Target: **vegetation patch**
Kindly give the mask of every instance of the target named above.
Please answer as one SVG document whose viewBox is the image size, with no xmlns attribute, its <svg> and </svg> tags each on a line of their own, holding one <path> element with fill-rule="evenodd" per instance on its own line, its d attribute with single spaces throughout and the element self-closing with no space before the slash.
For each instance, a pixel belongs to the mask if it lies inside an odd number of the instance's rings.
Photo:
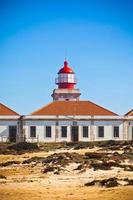
<svg viewBox="0 0 133 200">
<path fill-rule="evenodd" d="M 0 162 L 0 167 L 4 167 L 9 166 L 15 164 L 20 164 L 20 161 L 9 161 L 1 163 Z"/>
<path fill-rule="evenodd" d="M 35 157 L 30 158 L 23 161 L 22 164 L 26 164 L 35 163 L 35 164 L 42 163 L 44 159 L 44 157 L 39 157 L 35 156 Z"/>
<path fill-rule="evenodd" d="M 9 148 L 7 149 L 19 151 L 24 150 L 38 150 L 39 149 L 37 143 L 31 143 L 25 142 L 21 142 L 19 143 L 13 144 L 7 147 Z"/>
<path fill-rule="evenodd" d="M 0 174 L 0 179 L 6 179 L 6 176 Z"/>
<path fill-rule="evenodd" d="M 122 183 L 124 180 L 124 185 L 126 186 L 129 185 L 133 185 L 133 179 L 127 179 L 129 178 L 123 179 L 119 179 L 115 177 L 112 178 L 99 180 L 95 180 L 85 183 L 85 186 L 93 186 L 95 185 L 105 187 L 107 188 L 120 186 L 123 185 Z"/>
</svg>

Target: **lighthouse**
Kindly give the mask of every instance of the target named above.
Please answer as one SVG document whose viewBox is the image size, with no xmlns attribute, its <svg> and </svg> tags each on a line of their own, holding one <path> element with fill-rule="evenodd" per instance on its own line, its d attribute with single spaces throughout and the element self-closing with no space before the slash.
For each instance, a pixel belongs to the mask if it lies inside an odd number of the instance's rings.
<svg viewBox="0 0 133 200">
<path fill-rule="evenodd" d="M 80 93 L 79 89 L 75 89 L 75 85 L 77 84 L 77 81 L 75 77 L 75 74 L 72 68 L 69 66 L 67 61 L 65 59 L 64 64 L 64 66 L 60 69 L 58 73 L 58 77 L 55 80 L 55 82 L 58 87 L 58 88 L 53 90 L 53 92 L 51 96 L 53 97 L 53 101 L 74 101 L 79 100 L 79 97 L 81 93 Z"/>
</svg>

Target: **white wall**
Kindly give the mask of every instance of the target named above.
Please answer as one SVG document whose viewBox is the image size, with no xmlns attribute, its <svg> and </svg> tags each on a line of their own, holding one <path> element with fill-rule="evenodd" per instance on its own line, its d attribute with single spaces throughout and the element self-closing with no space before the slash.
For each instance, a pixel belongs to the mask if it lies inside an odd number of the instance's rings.
<svg viewBox="0 0 133 200">
<path fill-rule="evenodd" d="M 76 122 L 79 127 L 79 141 L 90 141 L 111 140 L 121 140 L 125 139 L 127 140 L 131 140 L 133 139 L 132 132 L 133 123 L 133 119 L 126 121 L 127 126 L 125 131 L 124 121 L 122 120 L 109 120 L 111 119 L 105 120 L 96 119 L 93 121 L 93 125 L 92 126 L 92 121 L 87 118 L 89 116 L 85 117 L 88 119 L 86 120 L 82 120 L 78 121 L 78 119 Z M 24 121 L 24 128 L 26 139 L 27 141 L 34 142 L 40 141 L 45 142 L 61 142 L 65 141 L 70 142 L 71 140 L 71 127 L 73 124 L 73 120 L 66 120 L 58 119 L 58 126 L 56 126 L 56 120 L 42 120 L 44 119 L 39 120 L 35 119 L 31 119 L 31 120 L 28 119 Z M 0 120 L 0 141 L 7 141 L 8 137 L 9 137 L 9 126 L 17 126 L 18 124 L 18 120 L 11 120 L 3 119 L 5 120 Z M 36 126 L 36 138 L 30 138 L 30 126 Z M 104 126 L 104 138 L 99 138 L 98 135 L 98 126 Z M 52 137 L 47 139 L 46 135 L 46 126 L 51 126 L 52 128 Z M 119 126 L 119 138 L 114 138 L 113 135 L 113 127 L 115 126 Z M 65 138 L 61 136 L 61 126 L 67 126 L 67 137 Z M 89 133 L 89 137 L 83 137 L 83 131 L 82 127 L 84 126 L 88 126 Z M 17 135 L 19 134 L 17 131 Z"/>
<path fill-rule="evenodd" d="M 0 120 L 0 141 L 4 142 L 8 141 L 9 133 L 9 126 L 17 126 L 18 123 L 17 120 L 13 121 L 9 120 L 11 121 L 8 121 L 4 120 L 6 121 Z M 18 135 L 18 132 L 17 133 Z"/>
<path fill-rule="evenodd" d="M 96 141 L 105 140 L 123 140 L 123 121 L 96 121 L 95 120 L 94 125 L 95 139 Z M 98 137 L 98 126 L 104 126 L 104 138 L 102 138 Z M 117 138 L 115 138 L 113 132 L 114 134 L 114 126 L 119 126 L 119 137 Z"/>
<path fill-rule="evenodd" d="M 128 138 L 129 140 L 133 140 L 133 135 L 132 131 L 133 127 L 133 121 L 129 121 L 128 124 Z"/>
<path fill-rule="evenodd" d="M 33 142 L 55 142 L 55 123 L 56 123 L 55 121 L 51 121 L 37 120 L 27 120 L 29 121 L 25 121 L 24 125 L 24 129 L 26 140 L 26 141 Z M 31 138 L 30 135 L 30 126 L 36 126 L 36 138 Z M 51 138 L 47 138 L 46 135 L 46 126 L 51 126 L 52 128 L 52 136 Z"/>
<path fill-rule="evenodd" d="M 73 125 L 73 121 L 58 121 L 58 126 L 56 126 L 56 121 L 32 120 L 30 121 L 26 121 L 25 124 L 25 134 L 27 141 L 31 141 L 36 142 L 36 141 L 49 142 L 61 142 L 65 141 L 70 142 L 71 140 L 71 126 Z M 121 120 L 117 121 L 112 120 L 108 121 L 100 121 L 96 120 L 98 121 L 94 121 L 94 124 L 91 128 L 91 121 L 79 121 L 77 122 L 77 126 L 79 126 L 79 141 L 98 141 L 103 140 L 123 140 L 123 123 Z M 30 126 L 36 126 L 36 138 L 30 138 Z M 99 138 L 98 135 L 98 126 L 104 126 L 104 138 Z M 51 126 L 52 128 L 52 136 L 51 138 L 47 138 L 45 134 L 46 134 L 46 126 Z M 61 126 L 67 126 L 67 137 L 61 137 Z M 114 128 L 114 126 L 119 126 L 119 136 L 118 138 L 114 138 L 113 134 Z M 83 137 L 83 126 L 88 126 L 88 130 L 89 132 L 88 137 Z M 93 136 L 91 135 L 92 133 L 92 128 L 93 130 Z"/>
</svg>

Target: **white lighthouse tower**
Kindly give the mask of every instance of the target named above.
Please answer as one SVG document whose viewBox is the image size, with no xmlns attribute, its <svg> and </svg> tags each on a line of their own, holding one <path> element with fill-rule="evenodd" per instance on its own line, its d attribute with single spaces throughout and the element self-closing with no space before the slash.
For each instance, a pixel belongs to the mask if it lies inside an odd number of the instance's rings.
<svg viewBox="0 0 133 200">
<path fill-rule="evenodd" d="M 68 66 L 68 63 L 65 59 L 63 68 L 60 69 L 58 73 L 58 77 L 55 80 L 55 82 L 58 86 L 58 88 L 53 90 L 53 94 L 51 96 L 53 97 L 53 101 L 74 101 L 79 100 L 79 97 L 81 93 L 80 93 L 79 89 L 75 89 L 75 86 L 77 82 L 75 76 L 75 74 L 71 67 Z"/>
</svg>

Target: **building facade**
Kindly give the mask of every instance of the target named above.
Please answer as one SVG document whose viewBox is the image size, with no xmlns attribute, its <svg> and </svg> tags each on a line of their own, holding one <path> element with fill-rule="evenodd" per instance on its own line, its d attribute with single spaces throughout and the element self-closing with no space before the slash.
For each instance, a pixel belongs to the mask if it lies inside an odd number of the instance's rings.
<svg viewBox="0 0 133 200">
<path fill-rule="evenodd" d="M 58 71 L 58 76 L 55 81 L 58 87 L 59 88 L 54 89 L 52 95 L 53 101 L 47 105 L 30 114 L 25 116 L 21 116 L 14 111 L 2 104 L 0 104 L 0 141 L 12 141 L 10 142 L 24 141 L 25 140 L 29 142 L 72 142 L 85 141 L 83 142 L 92 141 L 117 140 L 133 140 L 133 110 L 129 111 L 128 113 L 123 116 L 119 116 L 119 115 L 92 102 L 80 100 L 80 96 L 81 94 L 79 89 L 75 88 L 77 81 L 75 77 L 75 74 L 71 67 L 69 67 L 67 62 L 65 59 L 64 66 Z"/>
<path fill-rule="evenodd" d="M 21 127 L 20 122 L 21 116 L 17 113 L 11 109 L 1 103 L 0 104 L 0 141 L 5 142 L 9 141 L 12 142 L 16 142 L 20 137 L 20 132 L 21 134 L 20 127 Z"/>
</svg>

